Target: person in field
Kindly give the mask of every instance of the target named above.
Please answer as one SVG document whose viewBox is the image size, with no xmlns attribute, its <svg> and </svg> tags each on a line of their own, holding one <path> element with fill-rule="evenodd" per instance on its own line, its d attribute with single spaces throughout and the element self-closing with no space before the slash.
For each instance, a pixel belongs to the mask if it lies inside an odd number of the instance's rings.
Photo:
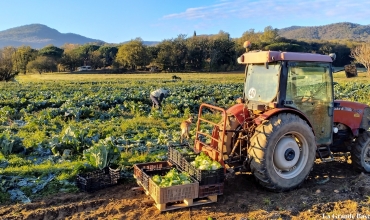
<svg viewBox="0 0 370 220">
<path fill-rule="evenodd" d="M 151 99 L 153 103 L 153 107 L 161 108 L 159 107 L 163 106 L 161 104 L 164 98 L 168 96 L 170 92 L 171 91 L 161 88 L 160 88 L 156 90 L 151 92 L 150 95 L 150 99 Z"/>
</svg>

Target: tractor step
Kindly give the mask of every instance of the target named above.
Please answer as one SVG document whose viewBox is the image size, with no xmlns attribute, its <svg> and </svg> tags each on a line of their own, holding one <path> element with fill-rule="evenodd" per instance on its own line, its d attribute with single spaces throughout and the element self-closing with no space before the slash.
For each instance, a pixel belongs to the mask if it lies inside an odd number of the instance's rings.
<svg viewBox="0 0 370 220">
<path fill-rule="evenodd" d="M 331 151 L 329 146 L 327 145 L 324 146 L 318 147 L 316 151 L 319 156 L 320 160 L 323 162 L 330 162 L 335 161 L 334 157 Z M 323 157 L 323 153 L 329 154 L 329 158 L 325 158 Z"/>
<path fill-rule="evenodd" d="M 321 161 L 324 162 L 332 162 L 336 160 L 333 158 L 321 158 Z"/>
</svg>

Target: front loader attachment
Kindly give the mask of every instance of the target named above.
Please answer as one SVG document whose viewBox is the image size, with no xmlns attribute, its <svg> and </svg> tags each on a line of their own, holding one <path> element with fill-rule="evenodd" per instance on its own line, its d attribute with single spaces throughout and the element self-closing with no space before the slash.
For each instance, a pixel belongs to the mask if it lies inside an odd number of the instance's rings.
<svg viewBox="0 0 370 220">
<path fill-rule="evenodd" d="M 224 149 L 224 141 L 225 133 L 226 123 L 227 118 L 225 109 L 208 104 L 201 104 L 199 111 L 197 123 L 196 133 L 194 145 L 194 149 L 205 152 L 209 156 L 214 160 L 219 162 L 223 167 L 224 165 L 223 155 Z M 219 112 L 223 115 L 221 123 L 216 123 L 206 119 L 203 116 L 203 112 L 206 108 L 213 112 Z M 213 126 L 212 132 L 206 131 L 201 130 L 201 124 L 209 124 Z"/>
</svg>

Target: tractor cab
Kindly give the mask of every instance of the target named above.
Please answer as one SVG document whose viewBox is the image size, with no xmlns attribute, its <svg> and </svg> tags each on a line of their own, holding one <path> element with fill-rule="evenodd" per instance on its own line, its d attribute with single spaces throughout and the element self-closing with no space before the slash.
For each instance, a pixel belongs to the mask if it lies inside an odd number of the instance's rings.
<svg viewBox="0 0 370 220">
<path fill-rule="evenodd" d="M 331 64 L 332 60 L 329 56 L 317 54 L 311 54 L 287 52 L 267 51 L 258 51 L 243 54 L 238 60 L 239 64 L 246 64 L 243 99 L 248 108 L 256 114 L 261 114 L 273 109 L 279 109 L 280 111 L 295 112 L 310 123 L 315 133 L 316 141 L 318 145 L 329 144 L 332 137 L 334 100 L 333 95 L 333 90 L 332 71 Z"/>
</svg>

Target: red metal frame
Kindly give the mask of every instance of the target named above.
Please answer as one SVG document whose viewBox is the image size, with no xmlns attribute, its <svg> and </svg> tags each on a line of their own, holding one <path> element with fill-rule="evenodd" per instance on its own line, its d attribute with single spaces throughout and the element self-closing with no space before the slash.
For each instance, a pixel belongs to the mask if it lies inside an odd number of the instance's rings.
<svg viewBox="0 0 370 220">
<path fill-rule="evenodd" d="M 226 120 L 227 119 L 226 114 L 226 110 L 222 108 L 208 104 L 203 103 L 200 107 L 198 116 L 196 133 L 194 145 L 194 149 L 204 152 L 214 160 L 219 162 L 223 167 L 224 165 L 223 156 L 223 146 L 225 134 Z M 204 108 L 208 108 L 217 111 L 221 112 L 223 116 L 223 122 L 218 124 L 208 120 L 204 118 L 202 118 L 202 111 Z M 200 132 L 200 123 L 203 122 L 210 124 L 214 126 L 213 132 L 210 134 L 208 133 Z M 211 143 L 206 143 L 202 142 L 199 138 L 199 135 L 202 135 L 211 139 Z M 221 131 L 221 135 L 215 134 L 213 133 L 216 131 Z M 222 126 L 222 130 L 220 128 L 220 126 Z M 219 146 L 221 146 L 221 149 L 219 149 Z M 215 138 L 215 137 L 219 137 L 220 138 Z M 218 144 L 221 143 L 223 144 Z"/>
</svg>

